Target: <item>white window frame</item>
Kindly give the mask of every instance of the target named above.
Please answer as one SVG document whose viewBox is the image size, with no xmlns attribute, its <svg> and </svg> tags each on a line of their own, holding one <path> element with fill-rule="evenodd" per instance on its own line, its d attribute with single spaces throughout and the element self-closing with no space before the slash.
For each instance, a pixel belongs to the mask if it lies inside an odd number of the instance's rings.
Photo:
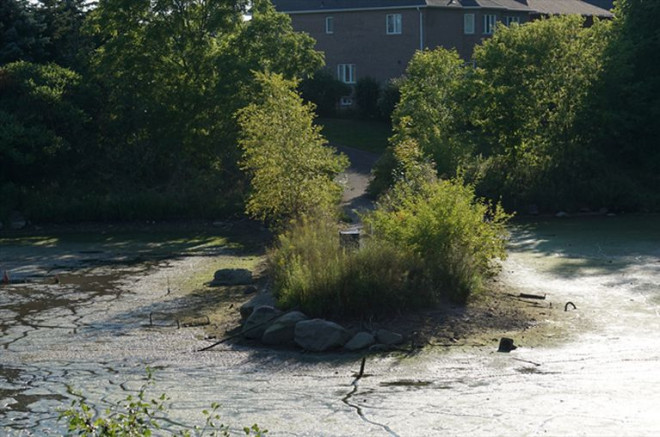
<svg viewBox="0 0 660 437">
<path fill-rule="evenodd" d="M 386 35 L 397 35 L 402 33 L 402 14 L 386 14 Z"/>
<path fill-rule="evenodd" d="M 475 34 L 475 24 L 476 22 L 474 13 L 468 13 L 464 14 L 464 25 L 463 23 L 464 30 L 464 34 L 468 35 L 472 35 Z"/>
<path fill-rule="evenodd" d="M 328 34 L 333 34 L 334 32 L 334 17 L 332 16 L 329 16 L 325 17 L 325 33 Z"/>
<path fill-rule="evenodd" d="M 497 20 L 497 16 L 494 14 L 485 14 L 483 17 L 483 34 L 486 35 L 491 35 L 494 33 L 496 25 Z"/>
<path fill-rule="evenodd" d="M 337 69 L 337 76 L 339 80 L 347 84 L 356 84 L 356 73 L 355 75 L 356 68 L 356 64 L 338 64 Z"/>
<path fill-rule="evenodd" d="M 504 18 L 504 22 L 506 26 L 510 26 L 512 23 L 516 23 L 520 24 L 521 20 L 519 16 L 505 16 Z"/>
</svg>

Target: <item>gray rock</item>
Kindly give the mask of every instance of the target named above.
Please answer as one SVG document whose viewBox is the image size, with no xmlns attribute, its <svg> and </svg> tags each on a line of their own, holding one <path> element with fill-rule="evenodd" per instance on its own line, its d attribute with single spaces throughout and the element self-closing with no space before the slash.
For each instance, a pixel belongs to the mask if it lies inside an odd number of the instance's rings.
<svg viewBox="0 0 660 437">
<path fill-rule="evenodd" d="M 558 212 L 554 215 L 558 218 L 563 218 L 568 217 L 568 213 L 564 212 L 566 211 L 561 211 L 559 212 Z"/>
<path fill-rule="evenodd" d="M 261 293 L 256 295 L 250 300 L 242 305 L 239 310 L 243 321 L 247 320 L 247 319 L 252 313 L 255 308 L 261 306 L 269 306 L 276 307 L 276 300 L 271 293 Z"/>
<path fill-rule="evenodd" d="M 313 319 L 298 322 L 295 326 L 294 337 L 295 343 L 305 350 L 316 352 L 322 352 L 334 348 L 343 346 L 351 336 L 346 329 L 335 323 L 320 319 Z"/>
<path fill-rule="evenodd" d="M 260 339 L 268 327 L 270 327 L 277 317 L 281 315 L 281 311 L 278 310 L 271 306 L 260 306 L 255 308 L 251 315 L 247 319 L 244 324 L 242 330 L 244 337 L 251 339 Z"/>
<path fill-rule="evenodd" d="M 298 311 L 293 311 L 283 315 L 276 320 L 274 322 L 271 326 L 267 328 L 262 337 L 262 342 L 271 345 L 289 345 L 294 343 L 294 337 L 295 325 L 299 322 L 307 319 L 306 315 Z"/>
<path fill-rule="evenodd" d="M 250 270 L 244 269 L 220 269 L 215 272 L 213 281 L 209 284 L 212 286 L 220 286 L 243 285 L 248 285 L 253 282 L 252 273 Z"/>
<path fill-rule="evenodd" d="M 354 351 L 363 349 L 367 348 L 371 346 L 375 343 L 375 337 L 371 334 L 367 332 L 359 332 L 344 345 L 344 348 L 350 351 Z"/>
<path fill-rule="evenodd" d="M 403 335 L 396 333 L 383 329 L 378 329 L 380 330 L 376 331 L 375 337 L 378 342 L 387 345 L 397 345 L 403 343 Z"/>
</svg>

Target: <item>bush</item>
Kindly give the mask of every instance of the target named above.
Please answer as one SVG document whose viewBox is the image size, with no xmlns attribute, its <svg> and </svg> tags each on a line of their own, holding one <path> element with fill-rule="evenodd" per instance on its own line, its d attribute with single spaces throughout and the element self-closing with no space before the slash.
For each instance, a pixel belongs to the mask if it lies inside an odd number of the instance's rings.
<svg viewBox="0 0 660 437">
<path fill-rule="evenodd" d="M 397 247 L 410 258 L 420 260 L 419 269 L 423 271 L 435 299 L 449 298 L 453 302 L 464 303 L 471 293 L 482 290 L 483 281 L 492 271 L 494 258 L 505 258 L 506 221 L 508 217 L 498 205 L 489 205 L 480 201 L 475 197 L 473 187 L 464 185 L 461 180 L 422 182 L 413 185 L 402 179 L 380 202 L 378 208 L 365 219 L 365 223 L 372 229 L 373 237 Z"/>
<path fill-rule="evenodd" d="M 380 94 L 380 85 L 378 81 L 371 77 L 368 76 L 361 78 L 357 81 L 355 93 L 355 97 L 361 119 L 374 119 L 378 118 L 378 105 L 377 105 Z"/>
<path fill-rule="evenodd" d="M 338 80 L 327 70 L 318 70 L 312 78 L 302 81 L 299 87 L 302 97 L 307 101 L 314 103 L 316 106 L 317 115 L 324 117 L 328 117 L 335 116 L 337 112 L 337 105 L 341 97 L 351 95 L 351 90 L 350 86 Z"/>
<path fill-rule="evenodd" d="M 277 244 L 269 253 L 269 262 L 279 306 L 285 308 L 297 308 L 312 316 L 359 316 L 366 317 L 376 314 L 385 314 L 418 307 L 431 302 L 432 297 L 424 292 L 429 289 L 424 283 L 425 279 L 418 270 L 420 261 L 386 242 L 368 239 L 360 250 L 343 249 L 340 244 L 338 225 L 326 219 L 316 218 L 298 221 L 279 237 Z"/>
<path fill-rule="evenodd" d="M 378 110 L 378 116 L 384 121 L 390 122 L 396 106 L 400 100 L 401 95 L 398 82 L 397 80 L 391 80 L 383 87 L 377 102 Z"/>
</svg>

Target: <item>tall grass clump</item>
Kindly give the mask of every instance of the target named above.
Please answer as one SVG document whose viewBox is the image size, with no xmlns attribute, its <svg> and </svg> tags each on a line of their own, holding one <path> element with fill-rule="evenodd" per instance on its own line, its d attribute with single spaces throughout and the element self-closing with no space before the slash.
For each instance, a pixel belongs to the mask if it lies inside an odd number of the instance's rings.
<svg viewBox="0 0 660 437">
<path fill-rule="evenodd" d="M 279 306 L 287 309 L 296 308 L 313 316 L 324 316 L 355 317 L 386 313 L 418 307 L 429 301 L 423 276 L 417 272 L 418 260 L 411 258 L 387 242 L 368 239 L 360 249 L 342 248 L 340 242 L 338 225 L 328 219 L 316 217 L 298 220 L 278 237 L 278 241 L 269 254 L 269 262 Z"/>
</svg>

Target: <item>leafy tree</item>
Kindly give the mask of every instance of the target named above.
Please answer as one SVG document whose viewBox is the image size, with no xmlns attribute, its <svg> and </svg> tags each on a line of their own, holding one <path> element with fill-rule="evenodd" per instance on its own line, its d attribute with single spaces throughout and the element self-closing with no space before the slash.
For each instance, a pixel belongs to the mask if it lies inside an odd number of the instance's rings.
<svg viewBox="0 0 660 437">
<path fill-rule="evenodd" d="M 602 79 L 591 92 L 588 107 L 594 109 L 583 113 L 583 127 L 588 136 L 590 145 L 601 153 L 603 157 L 601 164 L 604 173 L 614 177 L 604 178 L 603 185 L 617 195 L 616 201 L 630 207 L 660 205 L 660 151 L 657 146 L 660 130 L 657 120 L 660 115 L 660 65 L 656 59 L 660 49 L 660 32 L 656 24 L 660 17 L 660 2 L 633 0 L 618 0 L 615 9 L 614 31 L 604 55 L 604 73 Z"/>
<path fill-rule="evenodd" d="M 39 0 L 34 12 L 43 26 L 43 34 L 47 41 L 44 48 L 46 53 L 45 57 L 47 61 L 79 71 L 84 67 L 85 58 L 93 48 L 93 42 L 83 31 L 84 22 L 93 2 L 87 0 Z"/>
<path fill-rule="evenodd" d="M 332 213 L 342 191 L 341 186 L 334 179 L 348 164 L 345 156 L 336 154 L 332 148 L 326 146 L 326 142 L 320 133 L 320 127 L 313 124 L 314 108 L 312 104 L 305 103 L 295 90 L 297 83 L 286 79 L 281 75 L 257 73 L 256 77 L 261 89 L 258 100 L 238 112 L 238 122 L 241 129 L 240 145 L 244 152 L 241 166 L 250 176 L 252 190 L 245 209 L 252 217 L 281 226 L 286 220 L 317 212 Z"/>
<path fill-rule="evenodd" d="M 436 162 L 438 173 L 450 176 L 454 175 L 458 167 L 471 152 L 464 142 L 458 140 L 456 134 L 461 131 L 464 108 L 461 96 L 461 89 L 469 71 L 463 67 L 464 63 L 455 50 L 450 51 L 442 48 L 429 51 L 417 52 L 407 67 L 406 74 L 400 82 L 401 99 L 393 115 L 393 126 L 395 133 L 392 141 L 395 144 L 408 138 L 414 138 L 422 150 Z"/>
<path fill-rule="evenodd" d="M 71 178 L 72 163 L 83 145 L 87 137 L 86 128 L 89 118 L 75 99 L 80 90 L 81 78 L 77 73 L 54 64 L 42 65 L 21 61 L 0 67 L 0 160 L 0 184 L 9 182 L 25 187 L 38 187 L 64 181 Z"/>
<path fill-rule="evenodd" d="M 584 183 L 590 179 L 592 150 L 584 147 L 584 139 L 577 123 L 579 115 L 584 109 L 587 96 L 602 72 L 602 55 L 608 40 L 608 23 L 598 22 L 588 28 L 584 27 L 584 19 L 577 16 L 565 16 L 531 22 L 525 25 L 499 28 L 493 38 L 476 47 L 474 55 L 478 68 L 472 82 L 474 99 L 470 108 L 470 122 L 479 129 L 475 141 L 475 147 L 491 160 L 486 168 L 486 177 L 491 185 L 490 196 L 502 194 L 510 206 L 519 207 L 529 203 L 541 203 L 541 207 L 562 207 L 562 203 L 575 206 L 589 197 L 589 190 Z"/>
<path fill-rule="evenodd" d="M 224 193 L 241 186 L 237 181 L 236 161 L 239 154 L 236 145 L 237 128 L 232 114 L 251 101 L 254 84 L 250 70 L 266 69 L 280 70 L 289 77 L 305 75 L 317 69 L 322 59 L 311 48 L 310 40 L 293 32 L 287 17 L 274 11 L 269 3 L 262 1 L 255 3 L 252 20 L 246 22 L 242 17 L 247 3 L 232 1 L 161 0 L 157 1 L 103 0 L 91 14 L 89 30 L 103 41 L 92 58 L 92 70 L 107 103 L 100 120 L 105 150 L 114 151 L 111 160 L 127 171 L 123 179 L 150 187 L 180 186 L 182 180 L 197 190 L 218 190 L 225 184 Z"/>
<path fill-rule="evenodd" d="M 47 41 L 43 34 L 43 25 L 35 14 L 33 8 L 27 0 L 3 0 L 0 4 L 0 65 L 20 60 L 31 61 L 40 61 L 44 58 Z"/>
</svg>

